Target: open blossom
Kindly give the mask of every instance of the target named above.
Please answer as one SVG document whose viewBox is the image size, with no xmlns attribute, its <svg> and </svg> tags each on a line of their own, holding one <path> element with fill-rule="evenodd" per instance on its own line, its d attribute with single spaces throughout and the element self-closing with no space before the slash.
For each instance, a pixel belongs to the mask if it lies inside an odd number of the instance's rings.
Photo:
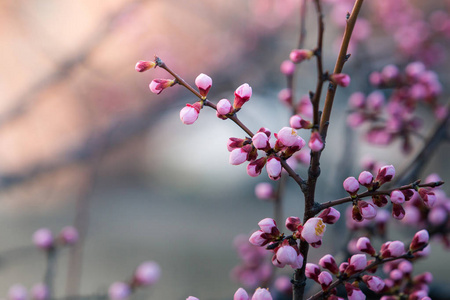
<svg viewBox="0 0 450 300">
<path fill-rule="evenodd" d="M 301 231 L 301 236 L 304 240 L 310 244 L 314 244 L 319 243 L 319 246 L 320 245 L 323 235 L 326 229 L 326 225 L 325 224 L 321 218 L 316 217 L 314 218 L 310 218 L 303 226 L 302 233 Z"/>
<path fill-rule="evenodd" d="M 212 78 L 207 75 L 202 73 L 196 77 L 195 82 L 196 86 L 197 86 L 202 97 L 206 97 L 212 85 Z"/>
<path fill-rule="evenodd" d="M 252 88 L 246 83 L 244 83 L 236 89 L 235 93 L 235 97 L 234 101 L 233 106 L 235 110 L 239 110 L 245 102 L 249 101 L 249 100 L 252 95 Z"/>
<path fill-rule="evenodd" d="M 176 82 L 174 78 L 173 80 L 167 79 L 154 79 L 149 85 L 150 90 L 154 93 L 156 94 L 160 94 L 163 90 L 174 85 Z"/>
</svg>

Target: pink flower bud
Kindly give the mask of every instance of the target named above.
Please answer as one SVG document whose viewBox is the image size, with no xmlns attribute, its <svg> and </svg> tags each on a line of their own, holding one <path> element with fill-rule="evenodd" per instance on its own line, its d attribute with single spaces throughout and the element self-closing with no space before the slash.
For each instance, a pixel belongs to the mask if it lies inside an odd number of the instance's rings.
<svg viewBox="0 0 450 300">
<path fill-rule="evenodd" d="M 285 222 L 285 225 L 287 229 L 293 232 L 297 230 L 298 225 L 302 224 L 301 223 L 300 218 L 292 216 L 290 217 L 288 217 Z"/>
<path fill-rule="evenodd" d="M 308 144 L 309 148 L 314 152 L 318 152 L 322 150 L 324 145 L 320 134 L 316 131 L 311 134 L 310 140 Z"/>
<path fill-rule="evenodd" d="M 250 162 L 247 166 L 247 174 L 252 177 L 256 177 L 260 175 L 263 168 L 266 163 L 266 157 L 262 157 L 258 159 Z"/>
<path fill-rule="evenodd" d="M 355 177 L 349 177 L 343 182 L 343 186 L 346 191 L 352 195 L 355 195 L 356 193 L 359 189 L 359 184 L 358 179 L 357 181 Z"/>
<path fill-rule="evenodd" d="M 404 260 L 398 265 L 398 269 L 404 274 L 408 275 L 412 273 L 413 269 L 413 266 L 411 262 Z"/>
<path fill-rule="evenodd" d="M 160 94 L 163 90 L 172 86 L 177 82 L 175 80 L 165 79 L 154 79 L 149 85 L 150 91 L 156 94 Z"/>
<path fill-rule="evenodd" d="M 235 97 L 234 101 L 233 106 L 235 110 L 239 110 L 245 102 L 249 101 L 249 100 L 252 95 L 252 88 L 246 83 L 244 83 L 236 89 L 235 93 Z"/>
<path fill-rule="evenodd" d="M 423 247 L 428 244 L 429 240 L 429 234 L 427 230 L 423 229 L 423 230 L 418 231 L 414 236 L 412 241 L 410 245 L 410 250 L 413 251 L 417 250 Z"/>
<path fill-rule="evenodd" d="M 392 202 L 396 204 L 401 204 L 405 202 L 405 195 L 399 190 L 394 190 L 390 195 L 391 202 Z"/>
<path fill-rule="evenodd" d="M 318 281 L 318 276 L 320 273 L 320 268 L 316 264 L 308 263 L 307 262 L 305 269 L 305 273 L 306 277 L 316 281 Z"/>
<path fill-rule="evenodd" d="M 377 210 L 375 208 L 372 204 L 365 201 L 359 201 L 358 204 L 359 211 L 361 215 L 364 219 L 370 219 L 368 220 L 375 218 L 377 214 Z"/>
<path fill-rule="evenodd" d="M 318 217 L 322 219 L 324 223 L 329 224 L 333 224 L 337 222 L 339 220 L 340 216 L 340 212 L 334 208 L 332 207 L 328 208 L 327 208 L 321 212 L 318 216 Z"/>
<path fill-rule="evenodd" d="M 26 288 L 22 285 L 18 284 L 15 284 L 9 288 L 8 294 L 9 300 L 27 300 L 27 292 Z"/>
<path fill-rule="evenodd" d="M 143 263 L 137 268 L 135 272 L 134 277 L 136 281 L 139 285 L 147 286 L 155 284 L 159 279 L 160 278 L 161 270 L 159 266 L 156 262 L 152 261 L 148 261 Z"/>
<path fill-rule="evenodd" d="M 64 244 L 68 245 L 72 245 L 76 243 L 79 239 L 79 235 L 77 229 L 71 226 L 68 226 L 63 228 L 60 234 L 60 237 Z"/>
<path fill-rule="evenodd" d="M 135 70 L 138 72 L 143 72 L 151 68 L 157 67 L 156 66 L 156 62 L 154 61 L 138 61 L 135 66 Z"/>
<path fill-rule="evenodd" d="M 372 200 L 374 204 L 378 207 L 384 207 L 388 202 L 388 200 L 386 196 L 384 195 L 374 195 L 376 196 L 372 196 Z"/>
<path fill-rule="evenodd" d="M 447 221 L 448 215 L 448 210 L 446 209 L 442 206 L 434 206 L 434 207 L 430 209 L 427 219 L 429 223 L 435 226 L 439 226 L 443 224 Z"/>
<path fill-rule="evenodd" d="M 271 300 L 273 299 L 268 289 L 262 288 L 257 288 L 255 291 L 255 292 L 252 297 L 252 300 Z"/>
<path fill-rule="evenodd" d="M 297 258 L 297 254 L 296 250 L 292 247 L 288 245 L 283 245 L 285 246 L 281 246 L 276 253 L 277 260 L 281 263 L 285 265 L 288 264 L 292 264 L 296 262 Z"/>
<path fill-rule="evenodd" d="M 292 61 L 288 60 L 286 60 L 281 63 L 280 68 L 281 73 L 287 76 L 291 76 L 294 74 L 295 70 L 295 65 Z"/>
<path fill-rule="evenodd" d="M 260 150 L 266 149 L 269 145 L 269 137 L 263 132 L 257 132 L 252 138 L 252 142 L 255 148 L 259 149 Z"/>
<path fill-rule="evenodd" d="M 383 258 L 398 257 L 404 254 L 405 252 L 405 248 L 404 244 L 400 241 L 388 241 L 381 246 L 380 256 Z"/>
<path fill-rule="evenodd" d="M 261 247 L 267 244 L 269 241 L 267 238 L 267 234 L 262 231 L 263 230 L 257 230 L 259 231 L 255 231 L 251 236 L 250 235 L 249 242 L 253 245 Z"/>
<path fill-rule="evenodd" d="M 232 112 L 232 106 L 229 100 L 225 99 L 221 99 L 217 104 L 217 112 L 222 115 L 226 115 Z"/>
<path fill-rule="evenodd" d="M 243 288 L 240 288 L 235 292 L 233 300 L 248 300 L 249 298 L 249 297 L 247 293 Z"/>
<path fill-rule="evenodd" d="M 198 88 L 201 95 L 201 96 L 206 97 L 212 85 L 212 80 L 209 76 L 202 73 L 200 75 L 199 74 L 195 80 L 195 83 Z"/>
<path fill-rule="evenodd" d="M 33 300 L 47 300 L 49 297 L 49 291 L 46 285 L 41 283 L 34 285 L 31 292 Z"/>
<path fill-rule="evenodd" d="M 363 108 L 365 104 L 365 95 L 361 92 L 354 92 L 356 93 L 352 93 L 349 98 L 348 105 L 353 109 Z"/>
<path fill-rule="evenodd" d="M 277 137 L 278 141 L 283 145 L 288 147 L 294 145 L 297 141 L 297 136 L 298 138 L 297 132 L 295 129 L 288 127 L 284 127 L 278 132 Z"/>
<path fill-rule="evenodd" d="M 51 231 L 46 228 L 42 228 L 38 230 L 33 234 L 33 241 L 36 246 L 41 249 L 46 250 L 50 249 L 53 245 L 53 235 Z"/>
<path fill-rule="evenodd" d="M 302 127 L 301 121 L 304 120 L 298 115 L 292 115 L 289 121 L 290 126 L 295 129 L 301 129 Z"/>
<path fill-rule="evenodd" d="M 424 188 L 419 188 L 418 192 L 423 201 L 425 205 L 429 208 L 433 207 L 434 203 L 436 202 L 436 198 L 435 193 L 428 190 Z"/>
<path fill-rule="evenodd" d="M 402 205 L 401 205 L 394 203 L 393 202 L 392 209 L 392 217 L 398 220 L 399 220 L 403 219 L 405 215 L 405 211 Z"/>
<path fill-rule="evenodd" d="M 364 172 L 361 172 L 358 178 L 359 183 L 364 186 L 367 187 L 371 187 L 372 185 L 373 180 L 373 176 L 370 172 L 366 171 L 362 171 Z"/>
<path fill-rule="evenodd" d="M 324 224 L 322 219 L 317 217 L 315 217 L 307 220 L 303 227 L 301 234 L 301 236 L 304 240 L 310 244 L 320 242 L 326 229 L 326 225 Z"/>
<path fill-rule="evenodd" d="M 342 262 L 339 266 L 339 271 L 340 273 L 344 273 L 348 267 L 349 265 L 349 263 L 347 262 Z"/>
<path fill-rule="evenodd" d="M 397 67 L 395 65 L 389 64 L 391 65 L 386 65 L 382 70 L 381 74 L 384 80 L 388 82 L 389 81 L 396 79 L 399 75 L 399 71 Z"/>
<path fill-rule="evenodd" d="M 331 81 L 332 81 L 336 84 L 343 87 L 347 87 L 350 83 L 351 80 L 349 75 L 342 73 L 338 73 L 340 74 L 332 74 L 330 77 Z"/>
<path fill-rule="evenodd" d="M 345 286 L 346 291 L 348 296 L 348 300 L 365 300 L 366 298 L 365 294 L 358 288 L 353 285 L 349 283 L 346 283 Z"/>
<path fill-rule="evenodd" d="M 185 299 L 187 300 L 199 300 L 199 299 L 193 296 L 189 296 L 189 297 Z"/>
<path fill-rule="evenodd" d="M 328 254 L 324 256 L 319 260 L 319 265 L 326 269 L 330 271 L 331 273 L 336 274 L 339 272 L 339 269 L 333 256 L 329 254 Z"/>
<path fill-rule="evenodd" d="M 370 239 L 366 237 L 362 237 L 358 239 L 356 246 L 358 250 L 362 252 L 367 253 L 372 256 L 374 256 L 376 255 L 376 251 L 375 250 L 371 244 Z"/>
<path fill-rule="evenodd" d="M 258 183 L 255 187 L 255 194 L 258 199 L 265 200 L 272 199 L 274 196 L 273 188 L 271 184 L 267 183 Z"/>
<path fill-rule="evenodd" d="M 131 289 L 130 289 L 129 285 L 123 282 L 116 282 L 109 286 L 108 292 L 109 298 L 113 300 L 122 300 L 128 298 L 128 297 L 131 293 Z"/>
<path fill-rule="evenodd" d="M 333 279 L 332 275 L 328 272 L 327 271 L 323 271 L 319 274 L 318 279 L 318 281 L 321 285 L 323 290 L 326 290 L 329 286 L 332 283 Z"/>
<path fill-rule="evenodd" d="M 367 259 L 365 254 L 356 254 L 352 256 L 351 257 L 349 261 L 349 265 L 346 272 L 350 275 L 363 270 L 367 265 Z M 351 270 L 351 273 L 349 273 L 349 270 Z"/>
<path fill-rule="evenodd" d="M 377 86 L 381 85 L 382 81 L 381 73 L 374 71 L 376 72 L 372 72 L 369 76 L 369 80 L 370 82 L 373 86 Z"/>
<path fill-rule="evenodd" d="M 248 152 L 243 148 L 236 148 L 230 152 L 229 161 L 230 164 L 234 165 L 238 165 L 244 163 L 248 158 Z"/>
<path fill-rule="evenodd" d="M 292 285 L 290 281 L 290 277 L 288 276 L 279 276 L 275 281 L 274 285 L 276 289 L 284 294 L 291 295 L 292 293 Z"/>
<path fill-rule="evenodd" d="M 304 260 L 304 258 L 302 254 L 300 254 L 302 253 L 298 254 L 295 262 L 289 265 L 294 269 L 298 269 L 302 268 Z"/>
<path fill-rule="evenodd" d="M 233 138 L 229 138 L 229 140 L 227 142 L 227 148 L 229 152 L 233 151 L 234 149 L 243 147 L 244 145 L 245 140 L 243 139 L 237 138 L 231 137 Z"/>
<path fill-rule="evenodd" d="M 289 88 L 285 88 L 281 90 L 280 91 L 278 94 L 278 99 L 284 104 L 290 107 L 292 104 L 292 90 Z"/>
<path fill-rule="evenodd" d="M 258 223 L 258 225 L 262 231 L 268 234 L 274 234 L 274 232 L 279 232 L 277 228 L 276 221 L 271 218 L 265 218 Z"/>
<path fill-rule="evenodd" d="M 310 59 L 314 54 L 314 52 L 310 50 L 304 49 L 295 49 L 291 51 L 290 56 L 289 56 L 291 61 L 294 63 L 299 63 L 303 61 L 303 60 Z"/>
<path fill-rule="evenodd" d="M 400 270 L 396 269 L 393 269 L 389 274 L 390 279 L 392 279 L 393 280 L 395 284 L 397 284 L 401 281 L 404 276 L 404 275 Z"/>
<path fill-rule="evenodd" d="M 406 66 L 405 71 L 408 77 L 415 78 L 419 77 L 419 75 L 426 71 L 426 69 L 425 65 L 421 62 L 412 62 Z"/>
<path fill-rule="evenodd" d="M 201 103 L 197 102 L 192 105 L 190 104 L 186 104 L 186 105 L 180 112 L 180 118 L 183 123 L 187 125 L 190 125 L 194 123 L 197 119 L 201 108 Z"/>
<path fill-rule="evenodd" d="M 282 168 L 280 160 L 281 159 L 275 156 L 271 156 L 267 161 L 266 166 L 266 170 L 270 179 L 274 180 L 278 180 L 281 176 L 281 172 Z"/>
<path fill-rule="evenodd" d="M 365 275 L 362 277 L 368 288 L 376 293 L 378 293 L 382 291 L 385 286 L 385 285 L 384 281 L 380 278 L 376 276 L 366 275 Z"/>
<path fill-rule="evenodd" d="M 395 174 L 395 168 L 391 165 L 381 167 L 378 171 L 378 173 L 376 179 L 374 180 L 380 184 L 378 185 L 381 185 L 392 180 Z"/>
<path fill-rule="evenodd" d="M 414 285 L 415 284 L 420 284 L 418 283 L 426 284 L 428 284 L 427 285 L 431 283 L 433 279 L 433 275 L 429 272 L 424 272 L 424 273 L 417 275 L 413 278 Z"/>
</svg>

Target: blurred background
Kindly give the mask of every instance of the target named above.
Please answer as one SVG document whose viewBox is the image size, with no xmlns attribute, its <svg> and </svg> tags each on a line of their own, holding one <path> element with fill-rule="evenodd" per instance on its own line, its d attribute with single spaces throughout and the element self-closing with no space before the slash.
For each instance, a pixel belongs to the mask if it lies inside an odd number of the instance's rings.
<svg viewBox="0 0 450 300">
<path fill-rule="evenodd" d="M 253 97 L 239 114 L 241 120 L 254 131 L 263 126 L 276 132 L 286 124 L 291 111 L 279 102 L 277 94 L 285 85 L 285 79 L 279 70 L 280 64 L 298 44 L 300 23 L 300 1 L 292 0 L 199 0 L 120 0 L 98 1 L 73 0 L 45 1 L 1 0 L 0 5 L 0 204 L 0 298 L 7 297 L 9 287 L 19 282 L 28 288 L 42 281 L 45 268 L 45 254 L 32 246 L 32 235 L 38 228 L 47 227 L 56 235 L 64 226 L 75 225 L 84 239 L 77 247 L 60 251 L 55 277 L 55 296 L 104 294 L 112 282 L 127 279 L 141 262 L 151 260 L 158 262 L 163 270 L 159 284 L 133 295 L 137 299 L 185 299 L 189 294 L 204 299 L 229 299 L 240 284 L 230 279 L 230 270 L 240 262 L 231 241 L 239 234 L 249 234 L 261 219 L 272 215 L 272 204 L 258 200 L 254 195 L 254 184 L 269 180 L 264 173 L 258 179 L 247 176 L 244 165 L 236 167 L 228 164 L 227 138 L 245 136 L 234 124 L 217 119 L 213 110 L 203 109 L 195 125 L 185 126 L 179 120 L 179 109 L 197 100 L 181 87 L 170 88 L 157 96 L 149 92 L 148 85 L 153 78 L 169 78 L 163 70 L 157 69 L 140 74 L 133 69 L 137 60 L 151 60 L 156 54 L 191 85 L 198 73 L 206 73 L 214 79 L 209 98 L 214 102 L 223 98 L 233 99 L 233 91 L 245 81 L 253 87 Z M 338 90 L 327 147 L 323 159 L 318 199 L 329 200 L 345 196 L 340 183 L 348 176 L 356 176 L 361 170 L 358 160 L 367 154 L 400 168 L 405 167 L 420 149 L 422 141 L 416 140 L 415 149 L 408 157 L 400 153 L 398 143 L 386 148 L 374 147 L 356 140 L 361 133 L 344 129 L 347 98 L 354 91 L 370 92 L 367 76 L 387 64 L 404 65 L 419 58 L 425 59 L 424 53 L 404 50 L 405 46 L 389 32 L 374 10 L 376 4 L 367 3 L 362 12 L 365 25 L 357 26 L 358 43 L 352 44 L 352 57 L 345 67 L 345 72 L 353 75 L 350 87 Z M 324 4 L 326 27 L 324 53 L 325 69 L 333 70 L 346 10 L 327 0 Z M 425 41 L 435 52 L 427 52 L 427 65 L 439 74 L 444 89 L 441 103 L 448 103 L 448 41 L 450 29 L 450 23 L 440 34 L 432 35 Z M 426 163 L 422 176 L 436 171 L 445 181 L 450 167 L 447 144 L 439 146 Z M 412 7 L 426 22 L 437 9 L 446 15 L 449 10 L 449 0 L 426 3 L 419 1 L 398 1 Z M 303 215 L 300 190 L 293 183 L 287 183 L 284 215 Z M 315 66 L 312 61 L 302 65 L 297 82 L 298 98 L 315 87 Z M 431 250 L 437 255 L 418 265 L 419 270 L 432 270 L 438 280 L 449 282 L 440 263 L 445 251 L 440 243 Z M 315 12 L 308 0 L 305 48 L 314 49 L 316 41 Z M 313 261 L 331 249 L 343 246 L 325 242 L 324 246 L 310 256 Z M 424 111 L 424 136 L 434 125 L 433 113 Z M 340 168 L 349 153 L 356 159 Z M 305 166 L 298 171 L 306 175 Z"/>
</svg>

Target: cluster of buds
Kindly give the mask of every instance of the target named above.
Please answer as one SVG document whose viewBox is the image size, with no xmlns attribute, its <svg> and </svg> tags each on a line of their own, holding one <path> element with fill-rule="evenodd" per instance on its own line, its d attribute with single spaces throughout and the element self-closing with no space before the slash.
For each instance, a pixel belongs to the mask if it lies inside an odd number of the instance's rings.
<svg viewBox="0 0 450 300">
<path fill-rule="evenodd" d="M 110 299 L 115 300 L 120 300 L 127 299 L 132 293 L 136 288 L 153 286 L 160 279 L 161 270 L 159 266 L 156 262 L 152 261 L 147 261 L 138 266 L 135 271 L 132 278 L 125 282 L 118 281 L 111 284 L 108 290 L 108 294 Z"/>
<path fill-rule="evenodd" d="M 333 208 L 327 208 L 317 217 L 310 218 L 303 225 L 298 217 L 287 217 L 285 224 L 286 228 L 293 233 L 287 236 L 280 232 L 274 220 L 270 218 L 263 219 L 258 223 L 260 230 L 254 232 L 249 239 L 251 244 L 261 247 L 266 246 L 266 249 L 273 253 L 272 262 L 276 267 L 282 268 L 289 264 L 293 269 L 297 269 L 303 267 L 303 257 L 298 248 L 298 240 L 302 240 L 307 242 L 313 247 L 318 248 L 322 243 L 322 239 L 326 229 L 326 224 L 333 224 L 340 218 L 340 213 Z"/>
<path fill-rule="evenodd" d="M 74 244 L 78 241 L 79 237 L 78 231 L 72 226 L 64 227 L 56 238 L 53 235 L 50 229 L 46 228 L 42 228 L 37 230 L 33 235 L 32 239 L 35 246 L 43 250 L 48 251 L 55 249 L 58 246 L 69 246 Z"/>
<path fill-rule="evenodd" d="M 282 167 L 281 163 L 281 159 L 288 159 L 295 153 L 300 150 L 305 146 L 305 141 L 298 135 L 295 129 L 288 127 L 283 127 L 275 136 L 276 140 L 270 140 L 271 133 L 269 129 L 265 128 L 261 128 L 252 138 L 241 139 L 237 138 L 230 138 L 226 146 L 230 152 L 229 162 L 233 165 L 238 165 L 248 161 L 247 171 L 248 175 L 255 177 L 260 175 L 264 166 L 270 179 L 274 180 L 278 180 L 281 176 Z M 258 150 L 265 151 L 265 156 L 258 158 Z"/>
<path fill-rule="evenodd" d="M 438 103 L 438 98 L 442 92 L 442 87 L 437 76 L 433 71 L 427 70 L 422 62 L 413 62 L 406 66 L 403 73 L 395 65 L 388 65 L 383 68 L 381 72 L 373 72 L 370 77 L 371 83 L 378 88 L 392 88 L 393 92 L 386 101 L 384 94 L 379 91 L 373 92 L 366 97 L 361 93 L 354 93 L 349 99 L 349 104 L 351 111 L 347 120 L 348 124 L 352 127 L 357 127 L 365 122 L 370 122 L 371 126 L 366 135 L 367 139 L 370 143 L 384 145 L 390 144 L 394 139 L 399 138 L 403 141 L 402 149 L 405 153 L 409 153 L 412 149 L 411 137 L 422 126 L 422 121 L 414 114 L 418 103 L 423 103 L 430 106 L 434 111 L 437 119 L 442 120 L 448 116 L 448 112 L 445 106 Z M 387 111 L 387 118 L 383 116 L 383 110 Z"/>
<path fill-rule="evenodd" d="M 8 294 L 8 299 L 11 300 L 26 300 L 30 299 L 35 300 L 48 300 L 49 298 L 49 291 L 47 286 L 46 285 L 42 283 L 38 283 L 33 286 L 31 290 L 30 297 L 28 297 L 28 292 L 26 288 L 22 285 L 20 284 L 16 284 L 10 287 Z"/>
</svg>

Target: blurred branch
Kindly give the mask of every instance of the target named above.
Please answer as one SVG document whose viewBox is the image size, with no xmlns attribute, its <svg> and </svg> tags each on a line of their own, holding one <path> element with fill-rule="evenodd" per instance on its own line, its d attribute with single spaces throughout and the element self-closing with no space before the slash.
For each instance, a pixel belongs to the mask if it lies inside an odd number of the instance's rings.
<svg viewBox="0 0 450 300">
<path fill-rule="evenodd" d="M 75 67 L 86 62 L 90 56 L 102 43 L 110 33 L 114 30 L 116 22 L 128 8 L 149 0 L 132 0 L 125 4 L 116 11 L 106 18 L 105 25 L 96 32 L 92 36 L 84 46 L 80 47 L 74 56 L 68 58 L 58 63 L 57 70 L 43 78 L 24 91 L 22 95 L 19 96 L 12 102 L 15 103 L 15 107 L 5 113 L 0 115 L 0 127 L 1 127 L 19 117 L 29 109 L 38 94 L 53 85 L 63 80 L 72 73 Z"/>
</svg>

